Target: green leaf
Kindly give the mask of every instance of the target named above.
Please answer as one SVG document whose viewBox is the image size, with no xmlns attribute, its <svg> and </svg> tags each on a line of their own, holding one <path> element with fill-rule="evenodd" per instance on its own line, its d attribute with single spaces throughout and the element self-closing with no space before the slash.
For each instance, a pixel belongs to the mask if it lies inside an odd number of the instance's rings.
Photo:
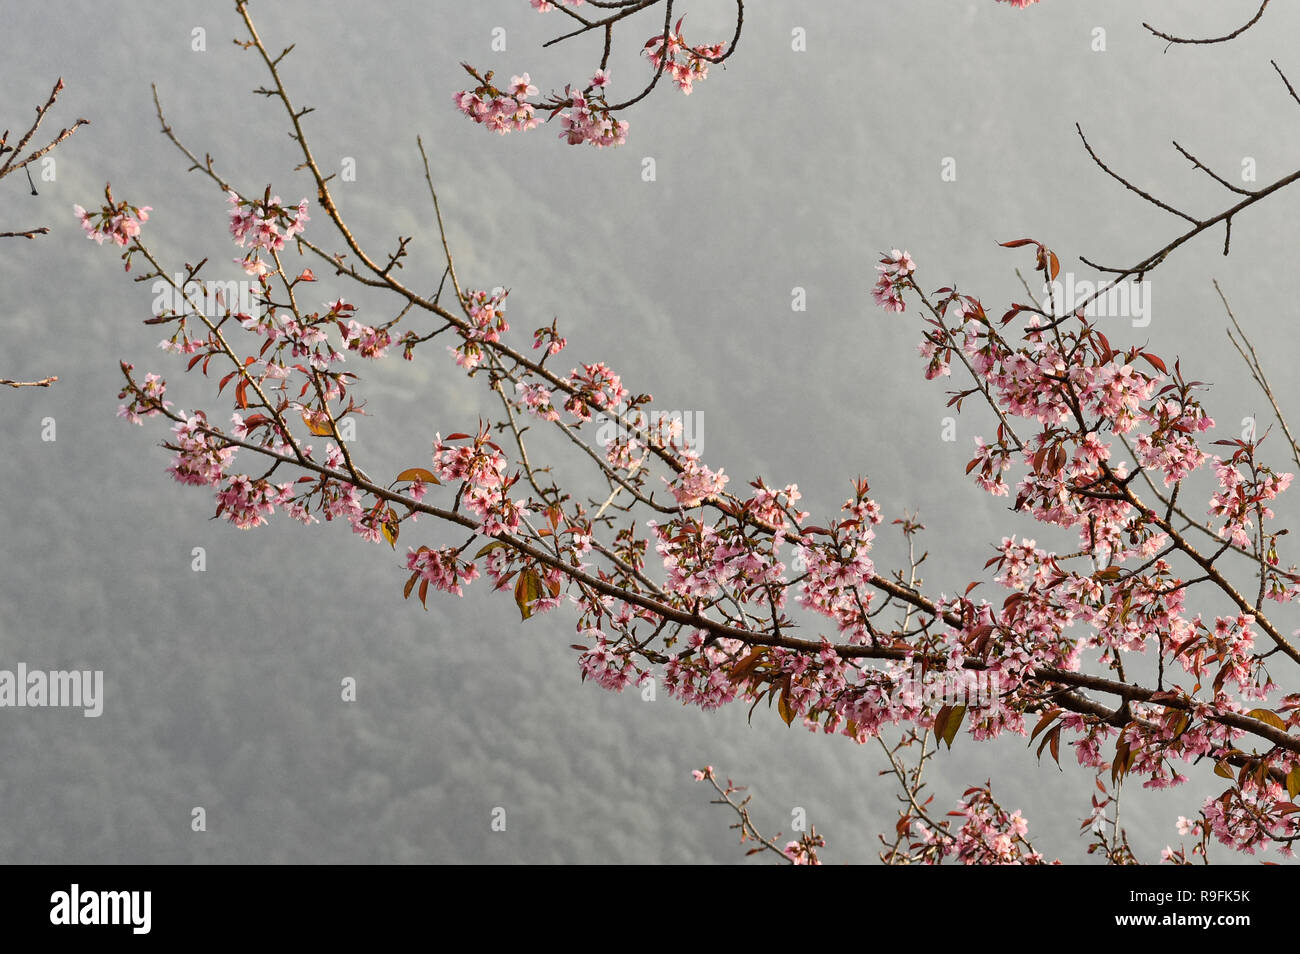
<svg viewBox="0 0 1300 954">
<path fill-rule="evenodd" d="M 542 596 L 542 584 L 540 576 L 535 569 L 529 568 L 524 570 L 519 574 L 514 591 L 514 597 L 517 605 L 520 610 L 522 620 L 528 620 L 532 614 L 532 603 Z"/>
<path fill-rule="evenodd" d="M 507 546 L 503 541 L 494 541 L 482 547 L 475 555 L 473 559 L 477 560 L 496 548 Z"/>
<path fill-rule="evenodd" d="M 963 705 L 952 706 L 943 730 L 942 737 L 948 748 L 950 750 L 965 715 L 967 706 Z"/>
</svg>

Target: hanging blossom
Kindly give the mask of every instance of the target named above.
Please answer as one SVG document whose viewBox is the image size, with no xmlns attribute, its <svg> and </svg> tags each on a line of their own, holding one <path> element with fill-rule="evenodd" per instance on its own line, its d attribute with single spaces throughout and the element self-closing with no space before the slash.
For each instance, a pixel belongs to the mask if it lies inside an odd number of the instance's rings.
<svg viewBox="0 0 1300 954">
<path fill-rule="evenodd" d="M 361 324 L 354 320 L 348 320 L 346 327 L 342 327 L 343 339 L 347 349 L 358 352 L 362 357 L 376 359 L 384 357 L 393 340 L 387 330 L 374 328 Z"/>
<path fill-rule="evenodd" d="M 600 149 L 625 144 L 629 125 L 627 121 L 614 119 L 602 91 L 608 80 L 607 74 L 603 71 L 596 74 L 587 92 L 577 91 L 566 85 L 565 97 L 570 103 L 569 109 L 559 113 L 561 128 L 559 136 L 572 146 L 588 143 Z"/>
<path fill-rule="evenodd" d="M 471 371 L 479 366 L 483 357 L 483 344 L 498 343 L 502 334 L 510 329 L 506 319 L 504 302 L 510 292 L 503 290 L 492 293 L 480 290 L 470 290 L 465 293 L 464 305 L 472 323 L 468 329 L 457 329 L 464 342 L 458 346 L 448 346 L 447 350 L 451 354 L 457 365 Z"/>
<path fill-rule="evenodd" d="M 463 584 L 468 584 L 479 576 L 478 567 L 471 561 L 462 561 L 454 548 L 448 547 L 435 550 L 423 546 L 416 550 L 411 550 L 406 557 L 406 565 L 419 579 L 431 584 L 437 589 L 459 597 L 463 596 Z"/>
<path fill-rule="evenodd" d="M 906 310 L 901 295 L 902 290 L 908 286 L 910 277 L 915 271 L 915 265 L 908 252 L 895 249 L 883 258 L 875 268 L 880 273 L 872 293 L 876 302 L 888 311 L 901 313 Z"/>
<path fill-rule="evenodd" d="M 721 639 L 710 645 L 706 645 L 706 634 L 698 630 L 690 638 L 688 644 L 694 655 L 687 657 L 673 656 L 665 666 L 664 685 L 668 692 L 675 697 L 706 710 L 718 708 L 736 698 L 738 690 L 730 676 L 730 666 L 741 654 L 745 645 L 737 640 Z"/>
<path fill-rule="evenodd" d="M 561 417 L 552 404 L 552 395 L 550 389 L 542 385 L 519 381 L 515 385 L 518 396 L 518 405 L 529 413 L 545 421 L 558 421 Z"/>
<path fill-rule="evenodd" d="M 589 630 L 584 635 L 596 638 L 596 644 L 579 656 L 579 668 L 584 680 L 590 678 L 606 690 L 617 692 L 638 681 L 638 672 L 632 660 L 629 647 L 612 643 L 598 630 Z"/>
<path fill-rule="evenodd" d="M 602 68 L 595 72 L 585 86 L 566 84 L 562 94 L 553 94 L 545 101 L 532 101 L 539 91 L 527 73 L 512 76 L 505 88 L 495 84 L 493 70 L 482 73 L 467 64 L 461 65 L 478 82 L 474 89 L 454 92 L 452 99 L 457 109 L 474 122 L 502 134 L 535 128 L 541 121 L 536 114 L 539 108 L 550 111 L 550 118 L 558 118 L 561 126 L 559 137 L 571 145 L 589 144 L 598 148 L 618 146 L 626 142 L 629 125 L 627 121 L 615 118 L 606 94 L 610 79 L 608 70 Z M 690 95 L 695 83 L 707 78 L 709 65 L 723 56 L 725 47 L 722 43 L 690 46 L 681 35 L 682 17 L 671 31 L 653 36 L 646 41 L 642 50 L 653 70 L 665 72 L 684 94 Z M 533 7 L 543 13 L 555 9 L 555 3 L 544 0 L 532 0 Z M 564 0 L 575 6 L 582 0 Z"/>
<path fill-rule="evenodd" d="M 243 474 L 232 476 L 216 495 L 218 505 L 217 516 L 223 515 L 239 529 L 249 529 L 266 524 L 277 506 L 288 503 L 294 495 L 292 482 L 275 485 L 264 479 L 251 479 Z"/>
<path fill-rule="evenodd" d="M 518 475 L 506 476 L 507 461 L 499 446 L 487 439 L 486 430 L 474 437 L 464 434 L 452 434 L 445 441 L 440 434 L 436 435 L 433 456 L 433 472 L 443 481 L 464 483 L 461 499 L 467 509 L 483 520 L 482 532 L 489 536 L 518 532 L 521 521 L 530 512 L 521 503 L 510 498 L 508 491 L 518 480 Z"/>
<path fill-rule="evenodd" d="M 179 483 L 196 486 L 216 486 L 221 483 L 235 453 L 235 448 L 225 444 L 205 430 L 207 422 L 204 413 L 200 411 L 182 421 L 175 424 L 172 429 L 174 436 L 167 446 L 176 452 L 176 457 L 166 470 Z"/>
<path fill-rule="evenodd" d="M 691 47 L 680 34 L 684 17 L 678 20 L 673 29 L 666 36 L 662 34 L 656 35 L 647 40 L 642 51 L 648 58 L 652 67 L 657 71 L 662 66 L 684 94 L 690 95 L 695 82 L 707 78 L 710 61 L 722 57 L 725 44 L 719 43 Z"/>
</svg>

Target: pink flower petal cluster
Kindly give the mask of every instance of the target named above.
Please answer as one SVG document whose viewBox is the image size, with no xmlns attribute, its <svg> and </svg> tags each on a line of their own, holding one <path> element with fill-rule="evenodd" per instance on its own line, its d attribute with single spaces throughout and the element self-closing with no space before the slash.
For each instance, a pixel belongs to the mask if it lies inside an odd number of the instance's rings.
<svg viewBox="0 0 1300 954">
<path fill-rule="evenodd" d="M 252 479 L 243 474 L 230 477 L 225 486 L 217 492 L 217 515 L 223 515 L 239 529 L 249 529 L 268 523 L 267 518 L 274 513 L 276 506 L 288 503 L 293 497 L 293 483 L 274 485 L 264 478 Z"/>
<path fill-rule="evenodd" d="M 433 454 L 433 470 L 442 481 L 463 482 L 461 501 L 467 509 L 482 520 L 482 532 L 489 536 L 516 532 L 529 511 L 519 502 L 509 497 L 508 490 L 518 479 L 518 475 L 506 476 L 507 461 L 499 446 L 487 439 L 485 431 L 476 437 L 460 434 L 450 435 L 445 442 L 440 433 L 436 436 Z"/>
<path fill-rule="evenodd" d="M 905 306 L 900 292 L 910 284 L 910 276 L 915 272 L 915 264 L 908 252 L 895 249 L 882 258 L 876 268 L 879 275 L 872 292 L 875 302 L 887 311 L 901 313 L 905 311 Z"/>
<path fill-rule="evenodd" d="M 343 331 L 343 339 L 347 349 L 358 352 L 362 357 L 376 359 L 384 357 L 392 342 L 391 336 L 386 330 L 373 328 L 350 319 Z"/>
<path fill-rule="evenodd" d="M 208 433 L 206 416 L 200 411 L 173 426 L 172 431 L 174 436 L 167 446 L 176 452 L 176 456 L 166 470 L 179 483 L 196 486 L 218 486 L 222 481 L 235 453 L 235 447 L 224 444 L 219 438 Z"/>
<path fill-rule="evenodd" d="M 295 209 L 288 209 L 282 205 L 279 195 L 266 200 L 245 200 L 232 190 L 227 197 L 231 206 L 229 228 L 232 236 L 238 246 L 254 250 L 281 251 L 287 241 L 302 233 L 309 218 L 307 212 L 309 199 L 303 198 Z"/>
<path fill-rule="evenodd" d="M 706 646 L 706 634 L 697 630 L 689 639 L 688 646 L 693 652 L 688 656 L 674 655 L 665 666 L 664 685 L 669 693 L 686 704 L 692 704 L 706 710 L 717 708 L 733 700 L 738 692 L 729 675 L 730 665 L 744 652 L 745 646 L 737 640 L 721 639 Z"/>
<path fill-rule="evenodd" d="M 552 403 L 552 394 L 550 389 L 542 385 L 520 381 L 515 383 L 519 406 L 531 414 L 545 421 L 558 421 L 560 416 Z"/>
<path fill-rule="evenodd" d="M 684 469 L 670 481 L 663 478 L 680 507 L 691 508 L 698 506 L 705 500 L 723 491 L 730 478 L 725 475 L 722 469 L 715 472 L 700 463 L 697 456 L 693 454 L 684 454 Z"/>
<path fill-rule="evenodd" d="M 652 67 L 658 71 L 662 66 L 685 95 L 692 93 L 694 83 L 707 78 L 710 61 L 721 57 L 725 48 L 723 43 L 695 46 L 688 45 L 680 32 L 684 18 L 680 18 L 668 35 L 658 34 L 646 41 L 642 51 L 648 58 Z"/>
<path fill-rule="evenodd" d="M 627 121 L 618 120 L 613 117 L 602 94 L 582 92 L 566 86 L 565 95 L 571 104 L 567 110 L 559 113 L 561 128 L 559 136 L 571 145 L 591 144 L 599 149 L 625 144 L 629 125 Z M 607 75 L 601 72 L 592 79 L 590 86 L 599 89 L 607 84 Z"/>
<path fill-rule="evenodd" d="M 151 417 L 161 413 L 163 409 L 171 406 L 172 402 L 164 399 L 167 384 L 158 374 L 147 373 L 144 381 L 136 390 L 125 390 L 119 393 L 119 399 L 131 398 L 130 403 L 119 406 L 117 416 L 122 417 L 133 423 L 143 425 L 143 417 Z M 127 371 L 131 370 L 131 365 L 126 365 Z"/>
<path fill-rule="evenodd" d="M 637 679 L 638 673 L 626 647 L 611 643 L 600 630 L 589 630 L 584 635 L 596 637 L 596 644 L 579 657 L 579 666 L 584 680 L 589 678 L 606 690 L 620 692 Z"/>
<path fill-rule="evenodd" d="M 101 246 L 106 238 L 111 240 L 113 244 L 124 247 L 133 239 L 140 234 L 141 224 L 147 221 L 152 207 L 148 206 L 136 208 L 123 203 L 115 207 L 106 206 L 94 214 L 88 213 L 81 205 L 74 205 L 74 210 L 87 237 Z"/>
<path fill-rule="evenodd" d="M 480 575 L 476 564 L 461 560 L 455 548 L 448 547 L 437 550 L 422 546 L 417 550 L 409 550 L 406 560 L 406 568 L 418 574 L 420 579 L 433 585 L 436 589 L 453 594 L 458 597 L 463 596 L 463 585 L 471 582 Z"/>
<path fill-rule="evenodd" d="M 580 422 L 586 422 L 592 419 L 594 411 L 612 412 L 625 402 L 630 392 L 622 386 L 621 378 L 603 363 L 583 365 L 572 370 L 564 382 L 575 390 L 564 402 L 564 409 Z"/>
<path fill-rule="evenodd" d="M 542 122 L 535 116 L 535 107 L 526 97 L 538 95 L 538 88 L 532 84 L 529 74 L 525 73 L 512 77 L 509 89 L 503 92 L 490 84 L 481 85 L 476 91 L 459 91 L 453 94 L 453 100 L 457 108 L 476 123 L 480 124 L 502 135 L 518 130 L 526 130 L 534 128 Z"/>
</svg>

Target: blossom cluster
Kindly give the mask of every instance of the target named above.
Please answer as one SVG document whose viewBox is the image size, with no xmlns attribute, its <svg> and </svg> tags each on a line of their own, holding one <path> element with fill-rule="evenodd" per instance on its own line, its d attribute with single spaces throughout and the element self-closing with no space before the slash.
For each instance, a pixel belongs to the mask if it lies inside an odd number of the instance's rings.
<svg viewBox="0 0 1300 954">
<path fill-rule="evenodd" d="M 131 398 L 129 403 L 120 406 L 116 415 L 139 425 L 143 425 L 143 418 L 155 416 L 171 406 L 172 402 L 165 400 L 166 382 L 156 373 L 147 373 L 145 379 L 137 388 L 123 391 L 118 394 L 119 399 Z M 129 372 L 133 368 L 128 363 L 124 368 Z"/>
<path fill-rule="evenodd" d="M 695 82 L 707 79 L 709 62 L 718 60 L 724 52 L 724 45 L 720 43 L 697 46 L 690 46 L 681 35 L 683 18 L 678 20 L 672 31 L 652 37 L 646 41 L 642 51 L 656 71 L 662 69 L 666 71 L 684 94 L 690 95 Z"/>
<path fill-rule="evenodd" d="M 621 377 L 601 362 L 573 369 L 564 381 L 572 390 L 563 407 L 579 422 L 592 421 L 593 414 L 598 411 L 610 412 L 616 409 L 626 401 L 630 393 L 622 384 Z"/>
<path fill-rule="evenodd" d="M 124 247 L 133 239 L 140 234 L 142 224 L 148 220 L 152 206 L 135 207 L 122 203 L 117 206 L 107 206 L 94 213 L 88 213 L 81 205 L 74 205 L 74 210 L 87 237 L 101 245 L 108 238 L 113 244 Z"/>
<path fill-rule="evenodd" d="M 455 549 L 449 547 L 437 549 L 422 546 L 407 553 L 406 566 L 421 580 L 433 585 L 437 589 L 459 597 L 463 595 L 463 585 L 473 581 L 479 574 L 477 565 L 471 561 L 463 561 Z"/>
<path fill-rule="evenodd" d="M 506 319 L 504 302 L 509 292 L 505 290 L 490 292 L 479 290 L 470 290 L 465 293 L 464 306 L 469 318 L 469 328 L 459 329 L 463 344 L 448 347 L 448 351 L 459 366 L 471 371 L 480 365 L 484 357 L 483 345 L 499 342 L 502 334 L 510 329 Z"/>
<path fill-rule="evenodd" d="M 494 83 L 492 70 L 481 74 L 466 63 L 463 67 L 478 83 L 472 90 L 458 90 L 452 96 L 455 107 L 474 122 L 503 135 L 516 130 L 528 130 L 540 125 L 539 110 L 545 110 L 560 123 L 559 137 L 571 145 L 589 144 L 598 148 L 617 146 L 626 143 L 629 123 L 612 115 L 622 105 L 611 105 L 606 97 L 610 74 L 602 65 L 585 85 L 567 84 L 561 94 L 549 94 L 545 100 L 533 100 L 540 93 L 527 72 L 512 76 L 509 85 L 500 88 Z M 696 83 L 706 78 L 710 64 L 721 61 L 725 54 L 724 43 L 691 46 L 681 35 L 683 17 L 672 29 L 649 38 L 641 49 L 656 74 L 651 86 L 665 73 L 688 96 Z M 556 4 L 547 0 L 532 0 L 533 7 L 542 13 L 555 9 Z M 563 0 L 574 7 L 583 0 Z"/>
<path fill-rule="evenodd" d="M 534 105 L 527 101 L 527 97 L 538 95 L 538 88 L 532 84 L 530 75 L 526 72 L 512 77 L 509 86 L 504 90 L 498 89 L 488 81 L 483 83 L 474 91 L 459 91 L 453 94 L 453 101 L 458 109 L 476 123 L 503 135 L 512 131 L 532 129 L 541 123 L 536 116 Z"/>
<path fill-rule="evenodd" d="M 565 98 L 569 104 L 569 108 L 559 113 L 561 128 L 559 136 L 572 146 L 587 143 L 600 149 L 625 144 L 629 125 L 627 121 L 614 118 L 603 93 L 609 77 L 604 71 L 599 71 L 593 78 L 587 91 L 579 91 L 567 86 L 565 90 Z"/>
<path fill-rule="evenodd" d="M 463 484 L 460 500 L 466 508 L 482 520 L 482 532 L 489 536 L 516 532 L 529 511 L 527 507 L 509 497 L 508 490 L 519 478 L 507 475 L 507 461 L 499 446 L 488 439 L 484 431 L 477 435 L 451 434 L 445 441 L 439 433 L 435 439 L 433 453 L 433 471 L 441 481 Z"/>
<path fill-rule="evenodd" d="M 901 293 L 907 287 L 911 276 L 915 270 L 915 265 L 908 252 L 895 249 L 890 253 L 882 258 L 876 268 L 879 275 L 872 292 L 875 302 L 888 311 L 905 312 L 905 305 Z"/>
<path fill-rule="evenodd" d="M 1048 710 L 1035 730 L 1056 758 L 1062 733 L 1070 733 L 1079 763 L 1119 777 L 1134 773 L 1150 788 L 1177 786 L 1187 780 L 1175 765 L 1231 755 L 1240 732 L 1221 720 L 1267 700 L 1275 688 L 1261 661 L 1260 638 L 1279 639 L 1258 612 L 1250 612 L 1214 564 L 1230 545 L 1255 559 L 1261 579 L 1259 593 L 1282 603 L 1296 599 L 1300 574 L 1279 568 L 1271 504 L 1294 480 L 1257 460 L 1258 440 L 1218 441 L 1234 449 L 1227 457 L 1206 453 L 1196 438 L 1215 426 L 1197 397 L 1202 387 L 1140 347 L 1119 351 L 1080 312 L 1071 322 L 1051 321 L 1030 306 L 1016 305 L 996 323 L 977 300 L 944 287 L 937 302 L 928 301 L 924 353 L 932 367 L 960 355 L 976 385 L 954 401 L 981 392 L 1000 418 L 995 440 L 978 438 L 966 471 L 990 494 L 1009 497 L 1008 471 L 1023 467 L 1013 505 L 1040 524 L 1076 530 L 1080 552 L 1064 558 L 1028 539 L 1004 538 L 990 562 L 996 583 L 1012 594 L 1000 606 L 958 598 L 943 606 L 963 623 L 949 629 L 945 644 L 997 672 L 1009 717 L 997 730 L 1023 731 L 1016 699 L 1031 697 L 1041 670 L 1079 671 L 1089 648 L 1110 666 L 1123 655 L 1153 649 L 1163 657 L 1164 686 L 1159 700 L 1129 704 L 1130 720 L 1120 730 L 1077 713 Z M 1281 805 L 1300 791 L 1291 753 L 1276 749 L 1202 810 L 1206 832 L 1242 851 L 1286 841 L 1300 828 Z M 1140 498 L 1135 479 L 1149 471 L 1151 487 L 1174 487 L 1173 499 L 1209 461 L 1216 483 L 1207 512 L 1220 523 L 1210 531 L 1225 542 L 1210 557 L 1196 549 L 1180 528 Z M 1175 556 L 1187 557 L 1200 583 L 1218 585 L 1241 610 L 1206 620 L 1187 609 L 1188 579 L 1176 570 Z M 875 298 L 888 311 L 898 311 L 916 267 L 908 255 L 895 252 L 883 258 Z M 981 811 L 966 812 L 971 858 L 995 861 L 1015 844 L 1015 825 L 995 838 Z M 1023 339 L 1010 341 L 1000 329 L 1021 314 L 1027 317 Z M 1050 280 L 1055 258 L 1039 245 L 1039 267 Z M 1280 727 L 1280 715 L 1257 708 L 1250 716 Z M 1177 669 L 1187 673 L 1195 687 L 1177 686 L 1169 675 Z M 989 726 L 971 720 L 974 735 L 989 735 Z M 1110 740 L 1117 751 L 1109 760 L 1102 745 Z M 1088 557 L 1086 569 L 1066 562 Z"/>
</svg>

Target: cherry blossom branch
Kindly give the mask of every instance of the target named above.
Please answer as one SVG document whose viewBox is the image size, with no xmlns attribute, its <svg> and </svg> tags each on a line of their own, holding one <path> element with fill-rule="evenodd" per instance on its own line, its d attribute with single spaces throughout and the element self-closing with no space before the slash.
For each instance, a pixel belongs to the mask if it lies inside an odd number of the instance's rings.
<svg viewBox="0 0 1300 954">
<path fill-rule="evenodd" d="M 1115 740 L 1114 777 L 1133 771 L 1164 784 L 1167 762 L 1213 757 L 1216 772 L 1239 768 L 1236 811 L 1278 818 L 1266 784 L 1290 786 L 1300 766 L 1299 716 L 1248 708 L 1224 690 L 1229 678 L 1245 700 L 1255 697 L 1268 655 L 1296 652 L 1215 565 L 1230 548 L 1240 545 L 1275 585 L 1287 575 L 1263 567 L 1265 502 L 1286 488 L 1244 443 L 1224 462 L 1215 508 L 1226 517 L 1218 550 L 1199 552 L 1171 522 L 1182 479 L 1204 460 L 1190 438 L 1206 421 L 1190 384 L 1142 348 L 1118 352 L 1089 324 L 1041 323 L 1042 307 L 1012 306 L 1000 326 L 1026 311 L 1032 315 L 1024 346 L 1011 344 L 976 299 L 945 289 L 926 297 L 904 252 L 883 258 L 877 300 L 901 312 L 901 291 L 919 294 L 930 317 L 925 354 L 936 377 L 955 353 L 999 418 L 999 436 L 970 466 L 994 489 L 1014 454 L 1029 470 L 1015 505 L 1043 523 L 1077 528 L 1095 573 L 1066 572 L 1054 556 L 1008 537 L 990 562 L 1010 595 L 1001 605 L 922 594 L 911 518 L 904 517 L 910 571 L 884 574 L 867 557 L 881 513 L 860 479 L 840 518 L 815 527 L 796 508 L 797 488 L 726 491 L 727 480 L 635 416 L 650 395 L 633 396 L 602 363 L 559 375 L 545 360 L 565 346 L 554 325 L 536 331 L 536 359 L 505 342 L 504 297 L 461 287 L 422 141 L 418 140 L 459 313 L 408 287 L 395 277 L 412 239 L 401 237 L 386 259 L 368 255 L 347 227 L 311 150 L 277 67 L 291 49 L 270 57 L 242 3 L 238 7 L 272 80 L 258 92 L 283 104 L 322 207 L 349 251 L 335 255 L 301 235 L 307 209 L 232 193 L 232 236 L 253 246 L 243 264 L 262 283 L 253 312 L 210 316 L 182 289 L 186 309 L 147 320 L 179 326 L 170 343 L 206 375 L 212 358 L 230 368 L 218 390 L 237 380 L 233 432 L 169 409 L 156 374 L 139 382 L 125 365 L 127 417 L 162 415 L 175 423 L 173 475 L 217 490 L 218 508 L 240 527 L 256 526 L 279 507 L 303 522 L 344 518 L 364 539 L 395 545 L 403 522 L 425 513 L 461 532 L 459 546 L 411 549 L 404 595 L 434 587 L 456 594 L 484 568 L 500 590 L 512 584 L 523 619 L 569 600 L 578 608 L 582 674 L 619 690 L 662 666 L 669 693 L 709 709 L 736 699 L 775 704 L 784 721 L 864 740 L 903 720 L 950 742 L 965 717 L 976 739 L 1021 730 L 1024 714 L 1042 714 L 1038 733 L 1057 759 L 1063 729 L 1075 735 L 1081 763 L 1098 766 L 1102 741 Z M 368 360 L 382 357 L 399 320 L 422 311 L 435 317 L 435 330 L 401 337 L 404 353 L 448 330 L 462 342 L 451 352 L 470 378 L 484 379 L 504 408 L 502 420 L 435 440 L 432 468 L 409 468 L 386 486 L 366 476 L 339 427 L 358 407 L 346 394 L 357 376 L 334 368 L 342 358 L 325 333 L 336 325 L 347 349 Z M 286 275 L 278 252 L 290 239 L 334 266 L 336 275 L 399 295 L 402 309 L 385 325 L 361 326 L 341 298 L 324 315 L 302 308 L 295 286 L 314 274 Z M 611 491 L 603 504 L 544 481 L 528 449 L 527 414 L 553 424 Z M 1006 682 L 971 706 L 935 706 L 902 690 L 908 666 L 940 678 L 990 672 Z M 972 858 L 1016 844 L 1017 821 L 997 807 L 985 786 L 963 796 Z M 1181 613 L 1184 591 L 1210 582 L 1242 613 L 1210 627 Z M 604 422 L 635 438 L 644 454 L 634 459 L 598 454 L 583 427 Z M 1120 656 L 1158 640 L 1160 668 L 1155 690 L 1129 680 Z M 163 274 L 157 261 L 128 230 L 139 228 L 108 194 L 99 223 Z M 787 595 L 836 624 L 837 641 L 795 637 L 802 620 L 785 607 Z M 1162 521 L 1132 489 L 1151 468 L 1173 485 Z M 1109 461 L 1105 433 L 1128 433 L 1141 422 L 1132 472 Z M 646 538 L 606 517 L 609 510 L 660 517 Z M 263 477 L 226 473 L 237 449 L 267 464 Z M 1082 651 L 1094 645 L 1117 678 L 1080 671 Z M 298 411 L 310 433 L 327 440 L 323 461 L 291 429 Z M 163 131 L 208 178 L 225 187 L 213 166 L 183 147 L 161 114 Z M 651 467 L 663 469 L 675 506 L 646 491 Z M 267 340 L 245 356 L 227 332 L 237 325 Z M 1165 656 L 1198 682 L 1191 691 L 1166 680 Z M 1211 702 L 1198 697 L 1207 658 L 1218 665 Z M 1039 419 L 1043 430 L 1023 440 L 1011 429 L 1012 418 Z M 1179 553 L 1198 568 L 1190 580 L 1175 577 L 1167 559 Z M 514 439 L 518 471 L 491 437 L 494 429 Z M 650 545 L 664 562 L 662 584 L 644 569 Z M 1051 280 L 1060 263 L 1040 244 L 1039 269 Z M 1262 754 L 1235 747 L 1242 732 L 1270 745 Z M 1251 653 L 1251 631 L 1266 632 L 1276 648 Z M 904 607 L 901 623 L 879 622 L 891 605 Z M 295 472 L 292 483 L 269 484 L 279 467 Z M 430 485 L 446 483 L 436 503 L 423 499 Z M 203 337 L 185 330 L 190 317 L 202 317 Z M 1112 696 L 1113 709 L 1089 694 Z"/>
<path fill-rule="evenodd" d="M 367 282 L 375 287 L 386 287 L 399 294 L 415 306 L 434 313 L 465 331 L 471 329 L 471 321 L 453 314 L 401 284 L 387 269 L 381 267 L 362 249 L 349 228 L 344 222 L 328 187 L 328 180 L 319 167 L 310 149 L 300 121 L 308 110 L 295 109 L 279 75 L 278 64 L 284 53 L 274 58 L 269 54 L 249 16 L 245 4 L 240 2 L 236 6 L 251 36 L 247 45 L 257 50 L 274 82 L 274 90 L 262 89 L 256 92 L 280 99 L 293 128 L 291 136 L 299 145 L 304 157 L 304 165 L 310 172 L 316 184 L 318 200 L 352 253 L 375 278 Z M 500 342 L 485 342 L 485 345 L 545 382 L 553 389 L 576 396 L 574 387 L 523 354 Z M 193 169 L 203 171 L 226 190 L 230 189 L 212 169 L 210 156 L 201 166 L 192 152 L 180 144 L 163 117 L 159 106 L 158 113 L 166 134 L 191 160 Z M 356 278 L 356 269 L 345 268 L 338 259 L 299 236 L 297 241 Z M 649 449 L 672 469 L 682 471 L 683 463 L 650 442 Z M 617 417 L 617 423 L 640 437 L 647 437 L 640 428 L 624 417 Z M 445 251 L 447 247 L 446 232 L 439 213 L 438 222 Z"/>
<path fill-rule="evenodd" d="M 560 119 L 561 135 L 571 146 L 587 143 L 600 148 L 622 145 L 626 140 L 628 122 L 614 117 L 647 97 L 667 73 L 685 94 L 690 94 L 696 81 L 706 79 L 709 65 L 723 64 L 736 50 L 743 30 L 744 0 L 736 0 L 736 27 L 729 47 L 720 43 L 690 46 L 681 35 L 683 16 L 673 25 L 674 0 L 635 0 L 631 2 L 597 5 L 599 9 L 615 11 L 601 18 L 588 19 L 562 2 L 552 4 L 549 0 L 532 4 L 543 13 L 558 8 L 580 26 L 545 43 L 544 48 L 598 29 L 603 34 L 603 47 L 598 69 L 586 84 L 567 84 L 561 93 L 551 93 L 540 99 L 529 73 L 512 76 L 508 85 L 495 82 L 494 71 L 481 72 L 466 62 L 461 65 L 477 84 L 473 90 L 461 90 L 452 97 L 457 107 L 473 121 L 501 134 L 540 126 L 539 110 Z M 620 102 L 610 103 L 607 92 L 610 78 L 607 69 L 612 49 L 615 25 L 634 14 L 664 4 L 663 30 L 647 40 L 642 49 L 654 71 L 642 91 Z"/>
</svg>

